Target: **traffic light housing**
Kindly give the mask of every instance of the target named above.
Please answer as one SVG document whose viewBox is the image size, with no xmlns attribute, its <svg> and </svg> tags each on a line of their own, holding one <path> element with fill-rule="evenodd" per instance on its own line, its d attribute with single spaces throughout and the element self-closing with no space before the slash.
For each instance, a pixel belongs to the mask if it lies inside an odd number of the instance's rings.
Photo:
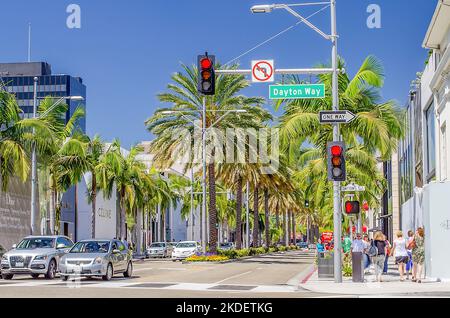
<svg viewBox="0 0 450 318">
<path fill-rule="evenodd" d="M 349 215 L 352 214 L 359 214 L 360 212 L 360 205 L 359 201 L 348 201 L 346 202 L 345 203 L 345 213 Z"/>
<path fill-rule="evenodd" d="M 198 92 L 204 95 L 215 95 L 215 73 L 214 69 L 215 61 L 215 56 L 206 54 L 204 55 L 198 55 Z"/>
<path fill-rule="evenodd" d="M 305 200 L 305 207 L 307 208 L 311 207 L 310 206 L 309 200 Z"/>
<path fill-rule="evenodd" d="M 346 172 L 345 149 L 345 144 L 342 142 L 330 142 L 327 146 L 327 155 L 328 177 L 328 181 L 346 181 Z"/>
</svg>

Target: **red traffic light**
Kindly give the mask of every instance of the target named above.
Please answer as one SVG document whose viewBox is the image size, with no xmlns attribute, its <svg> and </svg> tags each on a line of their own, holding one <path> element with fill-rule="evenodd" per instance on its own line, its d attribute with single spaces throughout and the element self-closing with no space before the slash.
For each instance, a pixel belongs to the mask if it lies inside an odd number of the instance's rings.
<svg viewBox="0 0 450 318">
<path fill-rule="evenodd" d="M 331 154 L 334 156 L 341 156 L 341 155 L 343 151 L 342 147 L 338 146 L 339 145 L 335 145 L 331 147 Z"/>
<path fill-rule="evenodd" d="M 210 69 L 212 66 L 212 61 L 208 58 L 203 58 L 200 63 L 202 69 Z"/>
<path fill-rule="evenodd" d="M 345 204 L 345 212 L 348 214 L 359 214 L 360 212 L 360 205 L 358 201 L 347 201 Z"/>
</svg>

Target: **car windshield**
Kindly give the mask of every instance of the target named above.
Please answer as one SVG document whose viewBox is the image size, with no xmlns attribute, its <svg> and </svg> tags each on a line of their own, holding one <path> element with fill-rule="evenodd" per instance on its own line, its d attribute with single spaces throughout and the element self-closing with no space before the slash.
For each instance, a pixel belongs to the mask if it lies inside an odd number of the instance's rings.
<svg viewBox="0 0 450 318">
<path fill-rule="evenodd" d="M 70 253 L 106 253 L 109 251 L 110 243 L 109 241 L 83 241 L 85 242 L 80 242 L 76 243 L 72 249 L 71 248 Z"/>
<path fill-rule="evenodd" d="M 195 248 L 196 246 L 196 244 L 194 243 L 178 243 L 176 247 L 177 248 Z"/>
<path fill-rule="evenodd" d="M 165 247 L 165 243 L 154 243 L 150 246 L 153 248 L 158 248 Z"/>
<path fill-rule="evenodd" d="M 49 248 L 54 248 L 55 240 L 54 238 L 28 238 L 23 240 L 17 245 L 16 249 L 22 250 L 27 249 Z"/>
<path fill-rule="evenodd" d="M 220 246 L 223 247 L 232 247 L 232 243 L 221 243 Z"/>
</svg>

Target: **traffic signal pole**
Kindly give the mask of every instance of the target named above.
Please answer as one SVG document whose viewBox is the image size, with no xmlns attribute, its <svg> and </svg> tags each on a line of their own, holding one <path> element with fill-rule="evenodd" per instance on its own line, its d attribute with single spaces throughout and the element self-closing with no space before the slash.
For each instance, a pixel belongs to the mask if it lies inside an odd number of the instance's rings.
<svg viewBox="0 0 450 318">
<path fill-rule="evenodd" d="M 206 124 L 206 98 L 204 95 L 202 103 L 202 189 L 203 193 L 202 208 L 202 243 L 203 253 L 206 253 L 206 246 L 208 241 L 207 238 L 207 212 L 206 203 L 207 205 L 206 190 L 206 131 L 207 133 Z"/>
<path fill-rule="evenodd" d="M 340 194 L 340 181 L 333 181 L 333 188 L 334 210 L 334 279 L 335 283 L 342 283 L 342 248 L 341 235 L 342 229 L 341 218 L 342 218 Z M 338 71 L 337 35 L 336 18 L 336 0 L 331 0 L 330 4 L 331 14 L 331 30 L 332 52 L 332 109 L 335 111 L 339 110 Z M 335 124 L 333 130 L 333 141 L 340 141 L 340 137 L 339 124 Z"/>
</svg>

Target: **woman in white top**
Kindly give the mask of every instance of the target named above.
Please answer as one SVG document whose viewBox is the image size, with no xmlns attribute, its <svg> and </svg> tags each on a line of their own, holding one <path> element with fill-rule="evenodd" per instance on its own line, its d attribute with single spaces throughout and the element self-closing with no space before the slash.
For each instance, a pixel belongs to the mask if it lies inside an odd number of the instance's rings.
<svg viewBox="0 0 450 318">
<path fill-rule="evenodd" d="M 397 238 L 393 243 L 393 248 L 390 255 L 395 257 L 395 262 L 398 266 L 399 271 L 400 275 L 400 281 L 404 281 L 405 266 L 407 262 L 408 264 L 409 259 L 407 251 L 407 241 L 403 236 L 403 235 L 402 231 L 398 231 L 396 234 Z"/>
</svg>

